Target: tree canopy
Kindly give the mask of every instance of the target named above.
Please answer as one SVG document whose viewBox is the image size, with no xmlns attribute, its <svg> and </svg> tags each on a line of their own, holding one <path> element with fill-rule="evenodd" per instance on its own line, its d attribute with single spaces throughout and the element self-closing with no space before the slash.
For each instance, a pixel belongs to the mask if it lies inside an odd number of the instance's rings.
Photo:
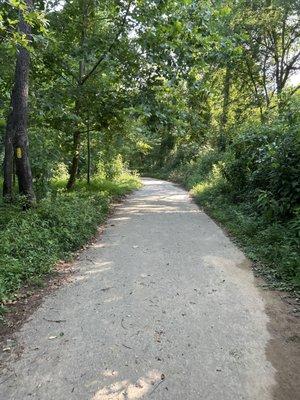
<svg viewBox="0 0 300 400">
<path fill-rule="evenodd" d="M 35 1 L 31 8 L 22 0 L 2 1 L 0 19 L 1 39 L 0 52 L 4 61 L 1 65 L 1 124 L 3 133 L 13 77 L 12 63 L 22 45 L 29 51 L 31 59 L 29 102 L 29 134 L 34 181 L 46 183 L 50 179 L 58 163 L 63 163 L 70 173 L 69 188 L 73 186 L 77 176 L 87 173 L 88 168 L 93 175 L 101 163 L 108 174 L 114 159 L 121 155 L 124 161 L 137 168 L 148 153 L 147 162 L 162 165 L 174 149 L 182 150 L 182 156 L 193 157 L 199 147 L 208 141 L 218 141 L 221 147 L 233 138 L 225 132 L 231 127 L 257 119 L 266 122 L 280 105 L 284 107 L 297 88 L 289 85 L 290 79 L 299 69 L 299 1 L 268 0 L 264 1 L 105 1 L 89 0 L 59 1 Z M 18 26 L 20 14 L 31 28 L 30 37 L 21 32 Z"/>
</svg>

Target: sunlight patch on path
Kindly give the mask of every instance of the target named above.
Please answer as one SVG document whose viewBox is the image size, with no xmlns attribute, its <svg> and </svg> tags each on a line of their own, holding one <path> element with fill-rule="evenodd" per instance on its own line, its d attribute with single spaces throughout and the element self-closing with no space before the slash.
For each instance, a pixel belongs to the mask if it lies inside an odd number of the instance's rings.
<svg viewBox="0 0 300 400">
<path fill-rule="evenodd" d="M 161 380 L 161 374 L 156 370 L 151 370 L 145 377 L 141 377 L 134 383 L 130 382 L 130 380 L 122 380 L 115 382 L 100 389 L 97 392 L 93 397 L 92 400 L 120 400 L 129 399 L 127 400 L 141 399 L 145 395 L 150 393 Z"/>
</svg>

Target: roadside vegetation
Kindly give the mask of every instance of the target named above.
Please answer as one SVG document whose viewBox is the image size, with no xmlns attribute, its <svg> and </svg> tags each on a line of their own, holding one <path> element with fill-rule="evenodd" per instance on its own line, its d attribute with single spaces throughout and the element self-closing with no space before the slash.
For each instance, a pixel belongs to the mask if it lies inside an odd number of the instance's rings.
<svg viewBox="0 0 300 400">
<path fill-rule="evenodd" d="M 40 200 L 37 206 L 21 213 L 22 199 L 9 206 L 0 203 L 0 227 L 1 231 L 0 252 L 0 301 L 6 301 L 19 290 L 23 283 L 42 285 L 44 275 L 50 272 L 58 261 L 67 259 L 72 256 L 72 252 L 77 250 L 92 238 L 97 233 L 97 228 L 105 219 L 110 209 L 111 202 L 114 201 L 140 186 L 139 177 L 126 172 L 110 181 L 95 177 L 93 184 L 88 185 L 84 182 L 78 182 L 77 188 L 69 192 L 64 188 L 66 181 L 61 179 L 54 181 L 46 197 Z"/>
</svg>

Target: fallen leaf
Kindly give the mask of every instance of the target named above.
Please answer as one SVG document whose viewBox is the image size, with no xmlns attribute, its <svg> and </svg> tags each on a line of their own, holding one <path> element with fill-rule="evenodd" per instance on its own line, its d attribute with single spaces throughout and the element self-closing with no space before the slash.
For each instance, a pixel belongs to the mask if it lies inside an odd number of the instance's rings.
<svg viewBox="0 0 300 400">
<path fill-rule="evenodd" d="M 53 339 L 57 339 L 56 338 L 64 336 L 64 332 L 60 332 L 59 335 L 52 335 L 47 338 L 51 340 Z"/>
</svg>

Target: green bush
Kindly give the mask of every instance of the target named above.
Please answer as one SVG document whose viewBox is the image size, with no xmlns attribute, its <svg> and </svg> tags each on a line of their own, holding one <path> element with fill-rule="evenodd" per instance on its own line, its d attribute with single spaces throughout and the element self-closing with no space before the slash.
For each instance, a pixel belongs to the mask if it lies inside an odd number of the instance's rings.
<svg viewBox="0 0 300 400">
<path fill-rule="evenodd" d="M 294 209 L 300 201 L 300 150 L 299 119 L 292 125 L 285 120 L 276 120 L 268 125 L 256 125 L 247 127 L 236 137 L 224 156 L 224 161 L 222 165 L 222 172 L 228 183 L 232 192 L 238 194 L 238 199 L 242 201 L 250 197 L 256 202 L 258 210 L 265 214 L 267 219 L 287 219 L 293 217 Z"/>
<path fill-rule="evenodd" d="M 181 165 L 177 168 L 168 173 L 171 179 L 180 183 L 185 183 L 190 189 L 198 182 L 208 178 L 211 174 L 215 165 L 221 160 L 222 156 L 219 152 L 212 148 L 208 146 L 203 148 L 196 159 L 187 163 Z"/>
</svg>

